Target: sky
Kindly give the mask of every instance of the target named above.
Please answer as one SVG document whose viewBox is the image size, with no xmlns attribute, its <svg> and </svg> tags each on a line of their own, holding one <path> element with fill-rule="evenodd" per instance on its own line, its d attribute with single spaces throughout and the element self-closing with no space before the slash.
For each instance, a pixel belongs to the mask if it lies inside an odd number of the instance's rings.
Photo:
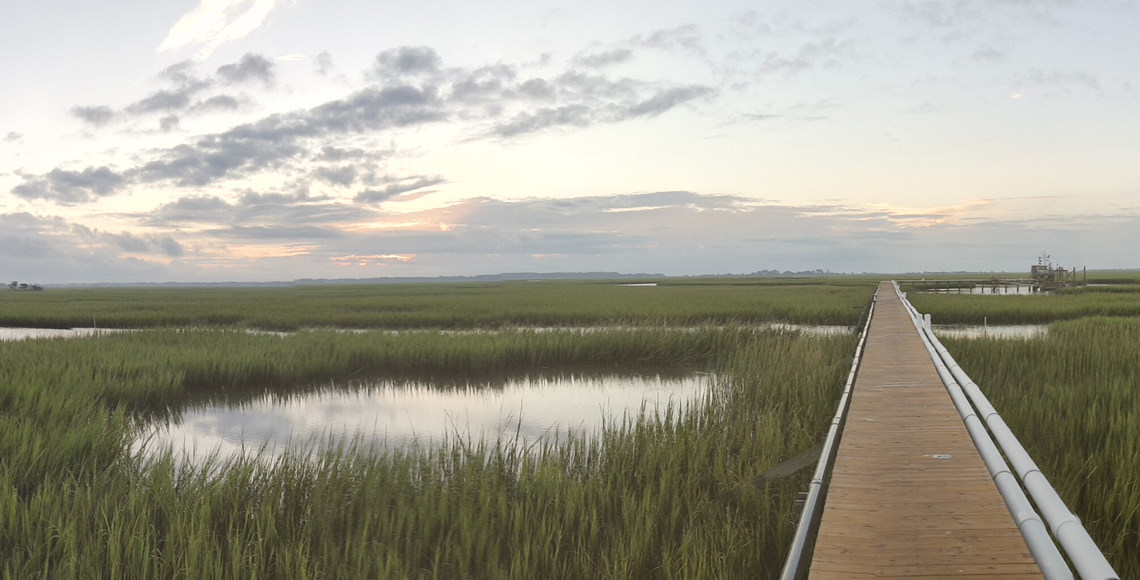
<svg viewBox="0 0 1140 580">
<path fill-rule="evenodd" d="M 306 278 L 462 276 L 508 272 L 607 272 L 694 275 L 818 269 L 840 272 L 1026 271 L 1044 252 L 1065 267 L 1140 269 L 1140 3 L 1125 0 L 643 1 L 248 0 L 118 1 L 41 0 L 0 5 L 0 277 L 33 283 L 284 281 Z"/>
</svg>

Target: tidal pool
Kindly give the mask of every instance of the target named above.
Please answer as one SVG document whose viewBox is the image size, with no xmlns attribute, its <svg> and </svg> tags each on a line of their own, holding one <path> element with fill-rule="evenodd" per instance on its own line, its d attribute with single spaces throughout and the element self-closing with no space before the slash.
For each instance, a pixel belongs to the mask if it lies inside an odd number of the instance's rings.
<svg viewBox="0 0 1140 580">
<path fill-rule="evenodd" d="M 1048 332 L 1048 325 L 943 325 L 933 324 L 932 329 L 937 336 L 941 337 L 974 339 L 975 338 L 1033 338 L 1045 336 Z"/>
<path fill-rule="evenodd" d="M 64 329 L 0 327 L 0 342 L 9 341 L 16 341 L 34 339 L 67 338 L 77 338 L 94 336 L 109 332 L 121 332 L 122 329 L 78 328 Z"/>
<path fill-rule="evenodd" d="M 449 439 L 492 445 L 498 440 L 515 445 L 530 445 L 538 442 L 564 440 L 571 433 L 594 437 L 605 423 L 636 417 L 641 411 L 662 416 L 671 404 L 677 412 L 685 412 L 710 386 L 713 378 L 705 373 L 682 376 L 567 376 L 508 379 L 494 384 L 438 385 L 420 382 L 384 380 L 331 383 L 314 391 L 289 395 L 269 394 L 238 404 L 213 403 L 183 410 L 176 419 L 147 430 L 133 443 L 134 452 L 152 453 L 169 446 L 177 459 L 200 463 L 215 452 L 221 458 L 257 452 L 274 457 L 289 449 L 316 449 L 352 438 L 390 448 L 438 445 Z"/>
<path fill-rule="evenodd" d="M 1054 293 L 1050 291 L 1035 290 L 1033 286 L 1027 285 L 980 285 L 970 288 L 941 288 L 923 291 L 928 293 L 947 294 L 988 295 L 1013 295 L 1040 296 L 1051 295 Z"/>
</svg>

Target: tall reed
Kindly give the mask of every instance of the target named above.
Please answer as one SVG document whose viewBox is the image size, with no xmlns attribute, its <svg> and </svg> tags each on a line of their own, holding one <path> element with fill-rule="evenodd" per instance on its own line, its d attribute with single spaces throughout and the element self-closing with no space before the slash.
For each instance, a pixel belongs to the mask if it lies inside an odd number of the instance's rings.
<svg viewBox="0 0 1140 580">
<path fill-rule="evenodd" d="M 704 329 L 696 332 L 661 331 L 616 333 L 528 332 L 485 335 L 303 333 L 282 337 L 229 331 L 161 332 L 108 336 L 89 340 L 0 344 L 0 410 L 6 419 L 0 426 L 0 564 L 5 577 L 323 578 L 328 577 L 624 578 L 769 577 L 777 572 L 797 517 L 794 502 L 804 477 L 762 484 L 759 476 L 776 463 L 814 444 L 822 435 L 844 377 L 855 340 L 849 336 L 818 338 L 790 332 Z M 574 437 L 524 452 L 510 442 L 483 443 L 455 440 L 440 447 L 399 450 L 377 449 L 358 439 L 310 456 L 220 458 L 183 470 L 169 453 L 150 460 L 127 453 L 127 438 L 143 413 L 201 395 L 226 396 L 295 380 L 335 378 L 358 372 L 513 372 L 580 363 L 614 369 L 679 363 L 713 370 L 719 380 L 694 410 L 612 423 L 599 440 Z"/>
<path fill-rule="evenodd" d="M 1140 318 L 1091 318 L 1052 324 L 1046 337 L 1019 340 L 999 339 L 943 340 L 965 371 L 979 384 L 1068 505 L 1079 517 L 1123 578 L 1140 577 Z"/>
</svg>

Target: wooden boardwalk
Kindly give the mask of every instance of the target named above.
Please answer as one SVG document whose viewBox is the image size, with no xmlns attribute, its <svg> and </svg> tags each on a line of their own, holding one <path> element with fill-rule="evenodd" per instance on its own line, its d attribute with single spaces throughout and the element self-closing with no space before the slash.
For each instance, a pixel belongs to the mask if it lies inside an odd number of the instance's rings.
<svg viewBox="0 0 1140 580">
<path fill-rule="evenodd" d="M 1043 578 L 936 371 L 918 333 L 890 282 L 879 286 L 862 362 L 853 389 L 848 415 L 827 492 L 808 577 L 812 579 L 905 578 Z"/>
</svg>

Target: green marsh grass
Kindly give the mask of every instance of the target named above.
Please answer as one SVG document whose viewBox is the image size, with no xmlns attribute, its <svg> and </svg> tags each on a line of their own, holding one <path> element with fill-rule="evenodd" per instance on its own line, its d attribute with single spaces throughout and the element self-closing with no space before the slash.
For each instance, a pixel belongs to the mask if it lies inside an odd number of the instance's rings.
<svg viewBox="0 0 1140 580">
<path fill-rule="evenodd" d="M 758 477 L 773 465 L 819 442 L 848 369 L 854 336 L 811 337 L 792 332 L 703 327 L 689 330 L 568 331 L 455 334 L 313 331 L 281 336 L 231 330 L 153 331 L 108 335 L 86 340 L 50 340 L 0 344 L 0 523 L 0 567 L 5 577 L 319 578 L 338 577 L 411 578 L 623 578 L 770 577 L 777 574 L 797 517 L 794 501 L 809 474 L 764 484 Z M 402 451 L 372 448 L 358 439 L 313 457 L 294 453 L 267 460 L 238 457 L 177 470 L 174 456 L 131 456 L 128 441 L 144 422 L 196 399 L 233 397 L 353 375 L 480 375 L 587 367 L 608 369 L 669 368 L 679 366 L 712 371 L 719 378 L 695 411 L 613 423 L 599 440 L 578 437 L 523 453 L 509 442 L 476 444 L 457 440 L 443 446 Z"/>
<path fill-rule="evenodd" d="M 610 281 L 584 282 L 514 282 L 458 284 L 399 284 L 249 288 L 99 288 L 49 289 L 42 292 L 0 292 L 0 326 L 54 328 L 88 327 L 115 328 L 194 327 L 231 327 L 291 330 L 307 327 L 356 328 L 498 328 L 507 327 L 647 325 L 699 326 L 772 322 L 842 325 L 854 325 L 874 289 L 867 279 L 838 277 L 811 279 L 732 278 L 728 279 L 661 279 L 655 287 L 629 287 Z"/>
<path fill-rule="evenodd" d="M 908 298 L 919 311 L 931 314 L 934 324 L 1046 324 L 1056 321 L 1102 316 L 1117 317 L 1140 317 L 1140 287 L 1114 286 L 1089 286 L 1066 289 L 1052 295 L 969 295 L 908 292 Z"/>
<path fill-rule="evenodd" d="M 947 339 L 943 341 L 964 369 L 978 383 L 1073 512 L 1077 514 L 1122 578 L 1140 578 L 1140 318 L 1090 318 L 1054 323 L 1045 337 L 1029 339 Z"/>
</svg>

